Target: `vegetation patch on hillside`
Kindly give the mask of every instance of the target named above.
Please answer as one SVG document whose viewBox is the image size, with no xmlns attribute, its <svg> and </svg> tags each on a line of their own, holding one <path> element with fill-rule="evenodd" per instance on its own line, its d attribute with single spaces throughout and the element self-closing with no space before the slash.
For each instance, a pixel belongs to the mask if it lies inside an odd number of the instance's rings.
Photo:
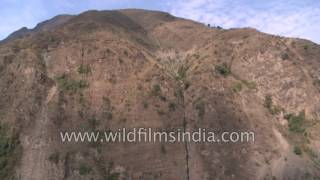
<svg viewBox="0 0 320 180">
<path fill-rule="evenodd" d="M 93 169 L 89 166 L 85 164 L 81 164 L 79 168 L 79 174 L 82 175 L 86 175 L 92 172 Z"/>
<path fill-rule="evenodd" d="M 196 108 L 198 116 L 200 119 L 204 119 L 203 118 L 205 114 L 205 105 L 203 101 L 199 100 L 198 100 L 195 105 L 195 110 Z"/>
<path fill-rule="evenodd" d="M 230 74 L 231 74 L 231 70 L 230 69 L 227 65 L 228 64 L 224 63 L 223 64 L 215 66 L 215 68 L 216 72 L 217 72 L 221 75 L 226 77 L 227 76 Z"/>
<path fill-rule="evenodd" d="M 77 70 L 79 74 L 87 74 L 91 73 L 91 67 L 88 65 L 81 64 L 78 68 Z"/>
<path fill-rule="evenodd" d="M 295 115 L 291 113 L 285 115 L 285 119 L 289 120 L 288 121 L 288 126 L 290 131 L 296 133 L 304 133 L 305 131 L 305 113 L 303 112 L 301 112 L 297 115 Z"/>
<path fill-rule="evenodd" d="M 242 85 L 239 81 L 238 83 L 234 84 L 232 88 L 232 91 L 236 93 L 241 91 L 242 89 Z"/>
<path fill-rule="evenodd" d="M 273 102 L 272 97 L 271 95 L 267 95 L 265 96 L 264 105 L 269 111 L 272 115 L 276 115 L 280 113 L 282 111 L 284 111 L 282 110 L 284 109 L 279 106 L 274 105 Z"/>
<path fill-rule="evenodd" d="M 56 78 L 57 82 L 58 82 L 59 90 L 62 91 L 67 91 L 75 93 L 76 92 L 79 90 L 86 88 L 89 86 L 88 82 L 87 82 L 84 80 L 76 80 L 72 79 L 69 77 L 64 73 Z"/>
<path fill-rule="evenodd" d="M 249 89 L 257 89 L 257 85 L 255 81 L 253 81 L 241 80 L 242 83 Z"/>
<path fill-rule="evenodd" d="M 13 179 L 14 177 L 14 170 L 17 163 L 21 156 L 22 149 L 21 148 L 20 143 L 18 139 L 18 135 L 15 133 L 13 131 L 9 126 L 8 124 L 0 123 L 0 170 L 1 168 L 0 175 L 0 179 Z"/>
<path fill-rule="evenodd" d="M 109 120 L 111 120 L 113 117 L 112 109 L 113 109 L 111 104 L 111 100 L 107 97 L 103 97 L 103 102 L 101 107 L 102 109 L 102 119 Z"/>
</svg>

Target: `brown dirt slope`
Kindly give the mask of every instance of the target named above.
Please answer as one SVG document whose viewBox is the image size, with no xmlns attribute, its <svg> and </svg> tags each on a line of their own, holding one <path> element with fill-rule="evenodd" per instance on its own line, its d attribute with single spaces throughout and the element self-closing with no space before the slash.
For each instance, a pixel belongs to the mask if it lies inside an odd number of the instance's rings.
<svg viewBox="0 0 320 180">
<path fill-rule="evenodd" d="M 268 35 L 249 28 L 227 30 L 208 27 L 199 23 L 175 17 L 163 12 L 130 9 L 110 11 L 88 11 L 76 16 L 59 16 L 40 24 L 33 30 L 23 30 L 0 43 L 0 179 L 43 180 L 75 180 L 152 179 L 175 180 L 250 179 L 320 179 L 320 161 L 319 157 L 320 141 L 319 131 L 320 111 L 320 60 L 320 46 L 309 41 Z M 168 130 L 172 129 L 191 130 L 201 128 L 216 130 L 220 133 L 224 131 L 255 131 L 255 143 L 71 143 L 61 143 L 59 131 L 100 131 L 115 130 L 123 128 L 146 127 Z"/>
</svg>

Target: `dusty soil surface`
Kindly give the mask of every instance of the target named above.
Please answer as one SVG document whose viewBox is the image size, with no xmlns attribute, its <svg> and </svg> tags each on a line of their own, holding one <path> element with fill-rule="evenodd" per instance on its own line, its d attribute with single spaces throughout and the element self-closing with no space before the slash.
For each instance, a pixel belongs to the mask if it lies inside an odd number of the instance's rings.
<svg viewBox="0 0 320 180">
<path fill-rule="evenodd" d="M 39 24 L 34 30 L 22 29 L 0 43 L 0 179 L 39 180 L 94 180 L 135 179 L 192 180 L 238 179 L 320 179 L 319 149 L 320 145 L 319 127 L 320 115 L 320 46 L 309 41 L 265 34 L 251 28 L 231 29 L 210 28 L 202 24 L 188 20 L 175 17 L 162 12 L 139 10 L 119 10 L 117 11 L 90 11 L 74 16 L 59 16 Z M 106 131 L 136 127 L 141 127 L 165 130 L 180 129 L 184 131 L 190 131 L 200 128 L 214 130 L 220 133 L 227 131 L 251 131 L 255 133 L 255 142 L 231 143 L 159 143 L 62 143 L 60 136 L 60 131 Z"/>
</svg>

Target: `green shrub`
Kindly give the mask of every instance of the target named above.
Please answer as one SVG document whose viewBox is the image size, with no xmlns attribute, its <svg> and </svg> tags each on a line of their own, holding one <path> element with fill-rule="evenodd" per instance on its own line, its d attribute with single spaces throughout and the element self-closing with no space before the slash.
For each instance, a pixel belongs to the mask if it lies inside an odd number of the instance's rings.
<svg viewBox="0 0 320 180">
<path fill-rule="evenodd" d="M 159 84 L 155 84 L 152 89 L 151 91 L 151 95 L 156 96 L 160 96 L 161 94 L 161 88 Z"/>
<path fill-rule="evenodd" d="M 81 74 L 89 74 L 91 71 L 91 69 L 89 65 L 87 65 L 81 64 L 78 68 L 78 73 Z"/>
<path fill-rule="evenodd" d="M 184 84 L 184 90 L 187 90 L 191 85 L 192 84 L 188 81 L 185 81 Z"/>
<path fill-rule="evenodd" d="M 183 97 L 184 97 L 184 91 L 180 88 L 176 88 L 174 94 L 175 96 L 180 98 Z"/>
<path fill-rule="evenodd" d="M 118 180 L 120 175 L 119 173 L 111 173 L 104 179 L 109 180 Z"/>
<path fill-rule="evenodd" d="M 62 75 L 56 78 L 56 79 L 58 83 L 59 89 L 62 91 L 68 91 L 75 92 L 84 88 L 88 87 L 90 85 L 84 80 L 74 80 L 69 78 L 66 74 L 62 74 Z"/>
<path fill-rule="evenodd" d="M 122 58 L 119 58 L 118 60 L 120 64 L 124 64 L 122 63 L 124 62 Z"/>
<path fill-rule="evenodd" d="M 180 66 L 178 70 L 177 77 L 176 76 L 177 80 L 185 81 L 183 80 L 185 80 L 187 76 L 187 72 L 188 68 L 187 66 Z"/>
<path fill-rule="evenodd" d="M 104 119 L 111 120 L 113 117 L 113 115 L 111 111 L 104 111 L 102 115 Z"/>
<path fill-rule="evenodd" d="M 276 115 L 280 113 L 280 112 L 284 110 L 280 107 L 278 106 L 274 106 L 270 109 L 269 110 L 272 115 Z"/>
<path fill-rule="evenodd" d="M 289 59 L 289 55 L 287 53 L 283 53 L 281 56 L 282 61 L 283 60 L 285 60 Z"/>
<path fill-rule="evenodd" d="M 293 150 L 296 155 L 302 155 L 302 149 L 298 146 L 294 146 L 294 150 Z"/>
<path fill-rule="evenodd" d="M 176 80 L 179 81 L 180 85 L 179 88 L 183 88 L 180 90 L 185 90 L 189 88 L 191 84 L 187 79 L 187 72 L 189 68 L 188 66 L 184 65 L 183 65 L 179 67 L 177 73 L 175 77 Z"/>
<path fill-rule="evenodd" d="M 81 105 L 85 105 L 86 100 L 84 94 L 82 93 L 80 93 L 79 98 L 79 102 Z"/>
<path fill-rule="evenodd" d="M 128 51 L 126 50 L 124 50 L 124 55 L 128 56 Z"/>
<path fill-rule="evenodd" d="M 111 100 L 107 97 L 103 96 L 102 98 L 103 102 L 103 106 L 107 108 L 110 108 L 111 104 Z"/>
<path fill-rule="evenodd" d="M 12 50 L 15 54 L 20 52 L 21 48 L 20 47 L 19 42 L 14 42 L 11 47 Z"/>
<path fill-rule="evenodd" d="M 266 95 L 265 98 L 264 103 L 264 107 L 265 107 L 270 110 L 272 107 L 273 106 L 272 97 L 271 95 Z"/>
<path fill-rule="evenodd" d="M 49 159 L 48 157 L 49 161 L 54 162 L 52 163 L 58 164 L 60 156 L 59 158 L 60 155 L 59 152 L 54 152 L 56 153 L 52 153 L 49 157 Z"/>
<path fill-rule="evenodd" d="M 81 89 L 85 88 L 89 86 L 87 82 L 88 81 L 82 80 L 78 80 L 80 81 L 76 81 L 75 85 L 76 83 L 76 88 L 77 86 L 80 90 Z"/>
<path fill-rule="evenodd" d="M 92 172 L 92 168 L 84 164 L 81 164 L 79 168 L 79 174 L 82 175 L 86 175 Z"/>
<path fill-rule="evenodd" d="M 146 110 L 148 108 L 148 104 L 147 101 L 143 101 L 143 106 Z"/>
<path fill-rule="evenodd" d="M 113 118 L 112 109 L 111 100 L 107 97 L 102 97 L 103 102 L 102 103 L 102 118 L 104 119 L 111 120 Z M 126 105 L 127 107 L 127 104 Z"/>
<path fill-rule="evenodd" d="M 158 109 L 157 111 L 158 115 L 162 116 L 165 115 L 165 112 L 161 110 Z"/>
<path fill-rule="evenodd" d="M 162 101 L 166 102 L 167 100 L 167 98 L 165 96 L 161 95 L 159 97 L 161 101 Z"/>
<path fill-rule="evenodd" d="M 104 119 L 111 120 L 113 118 L 112 109 L 111 102 L 109 98 L 107 97 L 103 97 L 102 100 L 103 98 L 103 102 L 101 107 L 102 109 L 102 118 Z"/>
<path fill-rule="evenodd" d="M 235 92 L 236 93 L 241 91 L 242 89 L 242 84 L 240 83 L 236 83 L 232 88 L 233 92 Z"/>
<path fill-rule="evenodd" d="M 200 55 L 198 54 L 193 54 L 193 56 L 197 59 L 201 58 L 200 57 Z"/>
<path fill-rule="evenodd" d="M 14 133 L 7 124 L 4 124 L 0 123 L 0 179 L 13 179 L 14 175 L 14 170 L 17 163 L 20 158 L 22 153 L 22 149 L 17 134 Z"/>
<path fill-rule="evenodd" d="M 320 79 L 316 79 L 313 81 L 313 85 L 319 87 L 320 87 Z"/>
<path fill-rule="evenodd" d="M 111 54 L 113 52 L 108 48 L 104 51 L 108 54 Z"/>
<path fill-rule="evenodd" d="M 264 102 L 264 105 L 269 111 L 272 115 L 276 115 L 280 113 L 282 111 L 284 111 L 282 110 L 284 109 L 279 106 L 275 106 L 273 105 L 272 96 L 270 95 L 266 95 Z"/>
<path fill-rule="evenodd" d="M 297 133 L 304 133 L 305 131 L 304 123 L 305 121 L 305 114 L 304 112 L 300 112 L 299 115 L 289 114 L 285 115 L 285 119 L 289 120 L 288 121 L 289 130 L 292 132 Z"/>
<path fill-rule="evenodd" d="M 220 74 L 224 76 L 228 76 L 231 72 L 229 67 L 224 63 L 225 64 L 215 66 L 215 70 Z"/>
<path fill-rule="evenodd" d="M 306 148 L 305 152 L 309 155 L 310 158 L 313 159 L 318 158 L 318 156 L 316 152 L 317 151 L 315 151 L 310 148 Z"/>
<path fill-rule="evenodd" d="M 174 111 L 176 108 L 176 104 L 174 102 L 170 102 L 168 106 L 168 107 L 170 111 Z"/>
<path fill-rule="evenodd" d="M 93 116 L 89 118 L 88 119 L 88 124 L 94 131 L 96 129 L 99 123 L 99 121 L 95 118 L 97 117 Z"/>
<path fill-rule="evenodd" d="M 247 88 L 252 89 L 257 89 L 257 85 L 256 82 L 252 81 L 243 80 L 241 81 Z"/>
<path fill-rule="evenodd" d="M 202 119 L 204 117 L 205 113 L 205 104 L 202 102 L 198 102 L 195 107 L 195 108 L 198 112 L 198 117 Z"/>
</svg>

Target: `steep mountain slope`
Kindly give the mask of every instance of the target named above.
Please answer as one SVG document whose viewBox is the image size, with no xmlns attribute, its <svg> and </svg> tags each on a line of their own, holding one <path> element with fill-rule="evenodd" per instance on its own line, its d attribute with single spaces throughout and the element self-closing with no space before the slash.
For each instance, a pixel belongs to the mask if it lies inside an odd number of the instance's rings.
<svg viewBox="0 0 320 180">
<path fill-rule="evenodd" d="M 160 12 L 130 9 L 114 11 L 89 11 L 76 16 L 59 16 L 43 23 L 33 30 L 27 30 L 12 36 L 0 44 L 0 114 L 1 121 L 0 136 L 0 179 L 42 180 L 47 179 L 83 180 L 92 179 L 155 179 L 174 180 L 185 179 L 189 180 L 216 179 L 319 179 L 320 159 L 318 158 L 320 146 L 319 126 L 320 116 L 320 60 L 320 46 L 305 40 L 286 38 L 265 34 L 249 28 L 224 30 L 216 28 L 209 28 L 202 24 Z M 135 127 L 141 127 L 167 130 L 174 129 L 191 130 L 199 128 L 214 129 L 221 133 L 225 131 L 255 131 L 255 143 L 72 143 L 62 143 L 60 136 L 60 131 L 104 131 Z"/>
</svg>

